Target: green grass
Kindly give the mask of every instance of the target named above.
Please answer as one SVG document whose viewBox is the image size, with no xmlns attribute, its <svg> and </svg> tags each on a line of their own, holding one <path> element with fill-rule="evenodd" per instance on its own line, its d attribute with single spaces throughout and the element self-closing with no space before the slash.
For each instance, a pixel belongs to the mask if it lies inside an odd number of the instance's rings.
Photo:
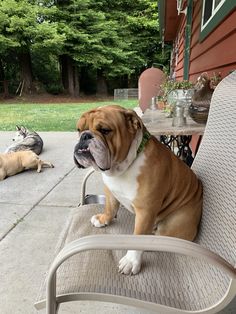
<svg viewBox="0 0 236 314">
<path fill-rule="evenodd" d="M 138 100 L 130 100 L 128 101 L 120 101 L 112 102 L 114 101 L 104 102 L 85 103 L 47 104 L 0 104 L 0 131 L 15 131 L 15 125 L 22 125 L 26 126 L 29 130 L 44 131 L 75 131 L 76 122 L 83 112 L 99 106 L 104 106 L 108 104 L 118 104 L 126 108 L 133 108 L 138 105 Z"/>
</svg>

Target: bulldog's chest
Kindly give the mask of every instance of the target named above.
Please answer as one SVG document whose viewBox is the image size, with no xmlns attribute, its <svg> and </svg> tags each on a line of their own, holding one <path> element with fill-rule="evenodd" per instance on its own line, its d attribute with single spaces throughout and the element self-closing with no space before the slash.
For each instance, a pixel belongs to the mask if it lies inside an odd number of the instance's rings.
<svg viewBox="0 0 236 314">
<path fill-rule="evenodd" d="M 145 157 L 142 153 L 133 163 L 122 175 L 110 176 L 103 174 L 103 179 L 104 183 L 109 189 L 118 201 L 130 211 L 134 213 L 133 205 L 132 205 L 137 195 L 139 186 L 137 179 L 141 172 L 141 168 L 145 161 Z"/>
</svg>

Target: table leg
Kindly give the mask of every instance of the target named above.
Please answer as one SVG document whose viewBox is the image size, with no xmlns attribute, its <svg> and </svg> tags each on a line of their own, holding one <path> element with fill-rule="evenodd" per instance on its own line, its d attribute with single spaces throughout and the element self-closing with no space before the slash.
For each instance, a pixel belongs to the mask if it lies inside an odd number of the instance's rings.
<svg viewBox="0 0 236 314">
<path fill-rule="evenodd" d="M 173 152 L 174 152 L 176 156 L 177 156 L 182 160 L 189 166 L 191 166 L 193 161 L 192 151 L 191 150 L 189 145 L 192 138 L 192 136 L 191 135 L 187 136 L 183 135 L 185 136 L 177 135 L 179 136 L 169 135 L 171 136 L 163 135 L 160 137 L 160 141 L 165 145 Z"/>
</svg>

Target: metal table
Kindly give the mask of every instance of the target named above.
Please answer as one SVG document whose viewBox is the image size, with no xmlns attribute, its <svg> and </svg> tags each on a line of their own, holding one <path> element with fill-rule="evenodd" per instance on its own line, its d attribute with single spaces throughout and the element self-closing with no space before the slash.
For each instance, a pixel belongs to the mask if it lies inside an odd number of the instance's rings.
<svg viewBox="0 0 236 314">
<path fill-rule="evenodd" d="M 153 110 L 147 109 L 141 117 L 144 124 L 150 133 L 160 139 L 160 141 L 173 151 L 176 155 L 184 161 L 185 161 L 190 167 L 193 161 L 192 151 L 189 145 L 193 135 L 199 135 L 199 138 L 196 149 L 197 150 L 201 140 L 203 134 L 205 129 L 205 124 L 199 124 L 195 122 L 189 117 L 187 117 L 187 124 L 181 127 L 176 127 L 172 126 L 172 118 L 167 118 L 162 110 Z"/>
</svg>

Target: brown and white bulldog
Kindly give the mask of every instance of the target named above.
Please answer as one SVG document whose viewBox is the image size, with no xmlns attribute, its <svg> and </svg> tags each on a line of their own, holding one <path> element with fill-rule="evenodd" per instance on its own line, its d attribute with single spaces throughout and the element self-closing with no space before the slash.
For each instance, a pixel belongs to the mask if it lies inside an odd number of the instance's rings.
<svg viewBox="0 0 236 314">
<path fill-rule="evenodd" d="M 33 152 L 29 150 L 27 151 L 22 151 L 6 153 L 0 154 L 0 181 L 5 179 L 7 177 L 12 176 L 25 170 L 32 169 L 37 169 L 37 173 L 41 172 L 42 167 L 49 167 L 53 168 L 54 167 L 52 163 L 45 161 L 41 160 L 38 155 Z"/>
<path fill-rule="evenodd" d="M 149 134 L 141 120 L 133 110 L 128 110 L 119 106 L 110 105 L 88 111 L 82 115 L 77 124 L 77 128 L 79 132 L 79 140 L 74 150 L 74 160 L 78 167 L 85 168 L 90 166 L 101 172 L 105 186 L 106 203 L 104 213 L 93 216 L 90 220 L 95 227 L 102 227 L 109 224 L 116 215 L 121 202 L 129 211 L 135 214 L 135 223 L 134 234 L 153 234 L 176 237 L 192 241 L 196 236 L 202 209 L 202 187 L 201 183 L 191 169 L 153 136 Z M 135 274 L 140 271 L 142 251 L 128 251 L 126 255 L 119 262 L 119 272 L 126 274 Z"/>
</svg>

